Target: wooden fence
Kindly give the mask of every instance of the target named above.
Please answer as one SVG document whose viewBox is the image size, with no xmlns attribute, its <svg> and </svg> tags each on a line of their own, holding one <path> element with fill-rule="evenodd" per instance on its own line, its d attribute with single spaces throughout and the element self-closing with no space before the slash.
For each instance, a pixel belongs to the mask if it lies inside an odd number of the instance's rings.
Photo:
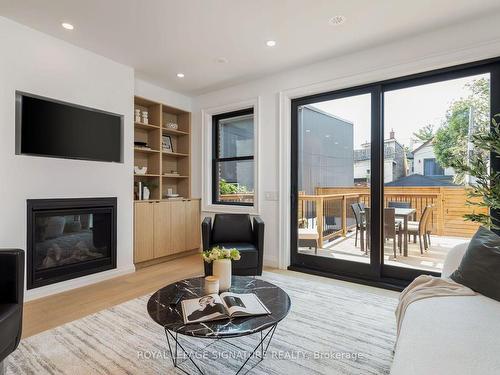
<svg viewBox="0 0 500 375">
<path fill-rule="evenodd" d="M 467 205 L 467 190 L 463 187 L 384 187 L 384 205 L 387 207 L 389 201 L 409 202 L 412 208 L 416 208 L 416 219 L 419 220 L 425 206 L 431 204 L 435 207 L 433 211 L 432 218 L 433 234 L 445 236 L 471 237 L 478 228 L 478 224 L 464 220 L 463 215 L 467 213 L 487 213 L 486 208 Z M 370 198 L 369 188 L 365 187 L 327 187 L 325 188 L 316 188 L 316 195 L 341 194 L 359 194 L 359 200 L 369 206 Z"/>
<path fill-rule="evenodd" d="M 220 201 L 224 202 L 243 203 L 253 203 L 254 195 L 253 193 L 235 193 L 233 194 L 221 194 L 219 197 Z"/>
</svg>

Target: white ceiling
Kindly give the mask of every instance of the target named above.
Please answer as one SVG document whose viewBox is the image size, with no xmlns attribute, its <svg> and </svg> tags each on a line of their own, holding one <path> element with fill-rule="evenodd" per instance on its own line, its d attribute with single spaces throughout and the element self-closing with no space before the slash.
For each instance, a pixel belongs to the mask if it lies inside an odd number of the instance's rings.
<svg viewBox="0 0 500 375">
<path fill-rule="evenodd" d="M 500 11 L 500 0 L 258 0 L 16 0 L 0 0 L 0 15 L 135 68 L 137 76 L 169 89 L 192 95 L 210 91 L 283 70 L 399 39 Z M 346 16 L 346 22 L 340 26 L 331 26 L 327 20 L 336 15 Z M 75 25 L 75 30 L 67 31 L 60 26 L 64 20 Z M 273 48 L 266 47 L 265 41 L 273 38 L 278 44 Z M 228 63 L 216 62 L 219 57 L 228 58 Z M 186 75 L 182 80 L 176 77 L 178 71 Z"/>
</svg>

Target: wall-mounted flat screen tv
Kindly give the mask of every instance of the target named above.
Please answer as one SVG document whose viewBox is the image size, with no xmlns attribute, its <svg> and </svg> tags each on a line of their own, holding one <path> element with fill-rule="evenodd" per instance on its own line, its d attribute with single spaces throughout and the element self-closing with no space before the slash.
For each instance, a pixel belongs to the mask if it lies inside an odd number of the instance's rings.
<svg viewBox="0 0 500 375">
<path fill-rule="evenodd" d="M 16 154 L 23 154 L 39 156 L 89 160 L 113 162 L 122 162 L 122 138 L 123 116 L 102 111 L 21 92 L 16 92 Z"/>
</svg>

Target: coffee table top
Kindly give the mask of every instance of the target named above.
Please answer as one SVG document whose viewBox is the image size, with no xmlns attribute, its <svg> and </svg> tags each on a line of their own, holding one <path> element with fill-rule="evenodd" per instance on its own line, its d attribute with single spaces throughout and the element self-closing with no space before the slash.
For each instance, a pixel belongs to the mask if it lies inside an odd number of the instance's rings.
<svg viewBox="0 0 500 375">
<path fill-rule="evenodd" d="M 166 286 L 154 293 L 148 301 L 148 312 L 152 319 L 166 329 L 180 334 L 205 338 L 224 337 L 238 337 L 261 331 L 278 323 L 288 314 L 291 304 L 288 294 L 280 288 L 271 283 L 250 277 L 240 276 L 233 276 L 230 291 L 236 293 L 255 293 L 272 314 L 267 315 L 248 317 L 242 317 L 199 323 L 183 324 L 182 309 L 180 301 L 176 306 L 169 306 L 170 299 L 180 291 L 184 294 L 183 299 L 189 299 L 204 296 L 204 278 L 200 277 L 180 281 Z"/>
</svg>

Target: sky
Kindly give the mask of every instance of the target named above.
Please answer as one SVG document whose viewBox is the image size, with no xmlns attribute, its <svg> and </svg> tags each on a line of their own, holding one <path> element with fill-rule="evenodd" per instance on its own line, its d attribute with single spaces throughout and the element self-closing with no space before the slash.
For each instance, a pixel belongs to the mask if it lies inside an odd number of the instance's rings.
<svg viewBox="0 0 500 375">
<path fill-rule="evenodd" d="M 489 74 L 485 74 L 435 83 L 387 92 L 384 97 L 385 105 L 384 111 L 385 139 L 389 138 L 389 133 L 392 128 L 395 132 L 395 137 L 401 144 L 409 146 L 414 132 L 430 123 L 438 125 L 444 120 L 446 112 L 452 102 L 469 95 L 470 91 L 466 88 L 465 84 L 481 77 L 489 77 Z M 354 124 L 354 149 L 360 148 L 361 144 L 370 140 L 370 93 L 351 97 L 316 103 L 311 105 L 323 111 L 350 121 Z"/>
</svg>

